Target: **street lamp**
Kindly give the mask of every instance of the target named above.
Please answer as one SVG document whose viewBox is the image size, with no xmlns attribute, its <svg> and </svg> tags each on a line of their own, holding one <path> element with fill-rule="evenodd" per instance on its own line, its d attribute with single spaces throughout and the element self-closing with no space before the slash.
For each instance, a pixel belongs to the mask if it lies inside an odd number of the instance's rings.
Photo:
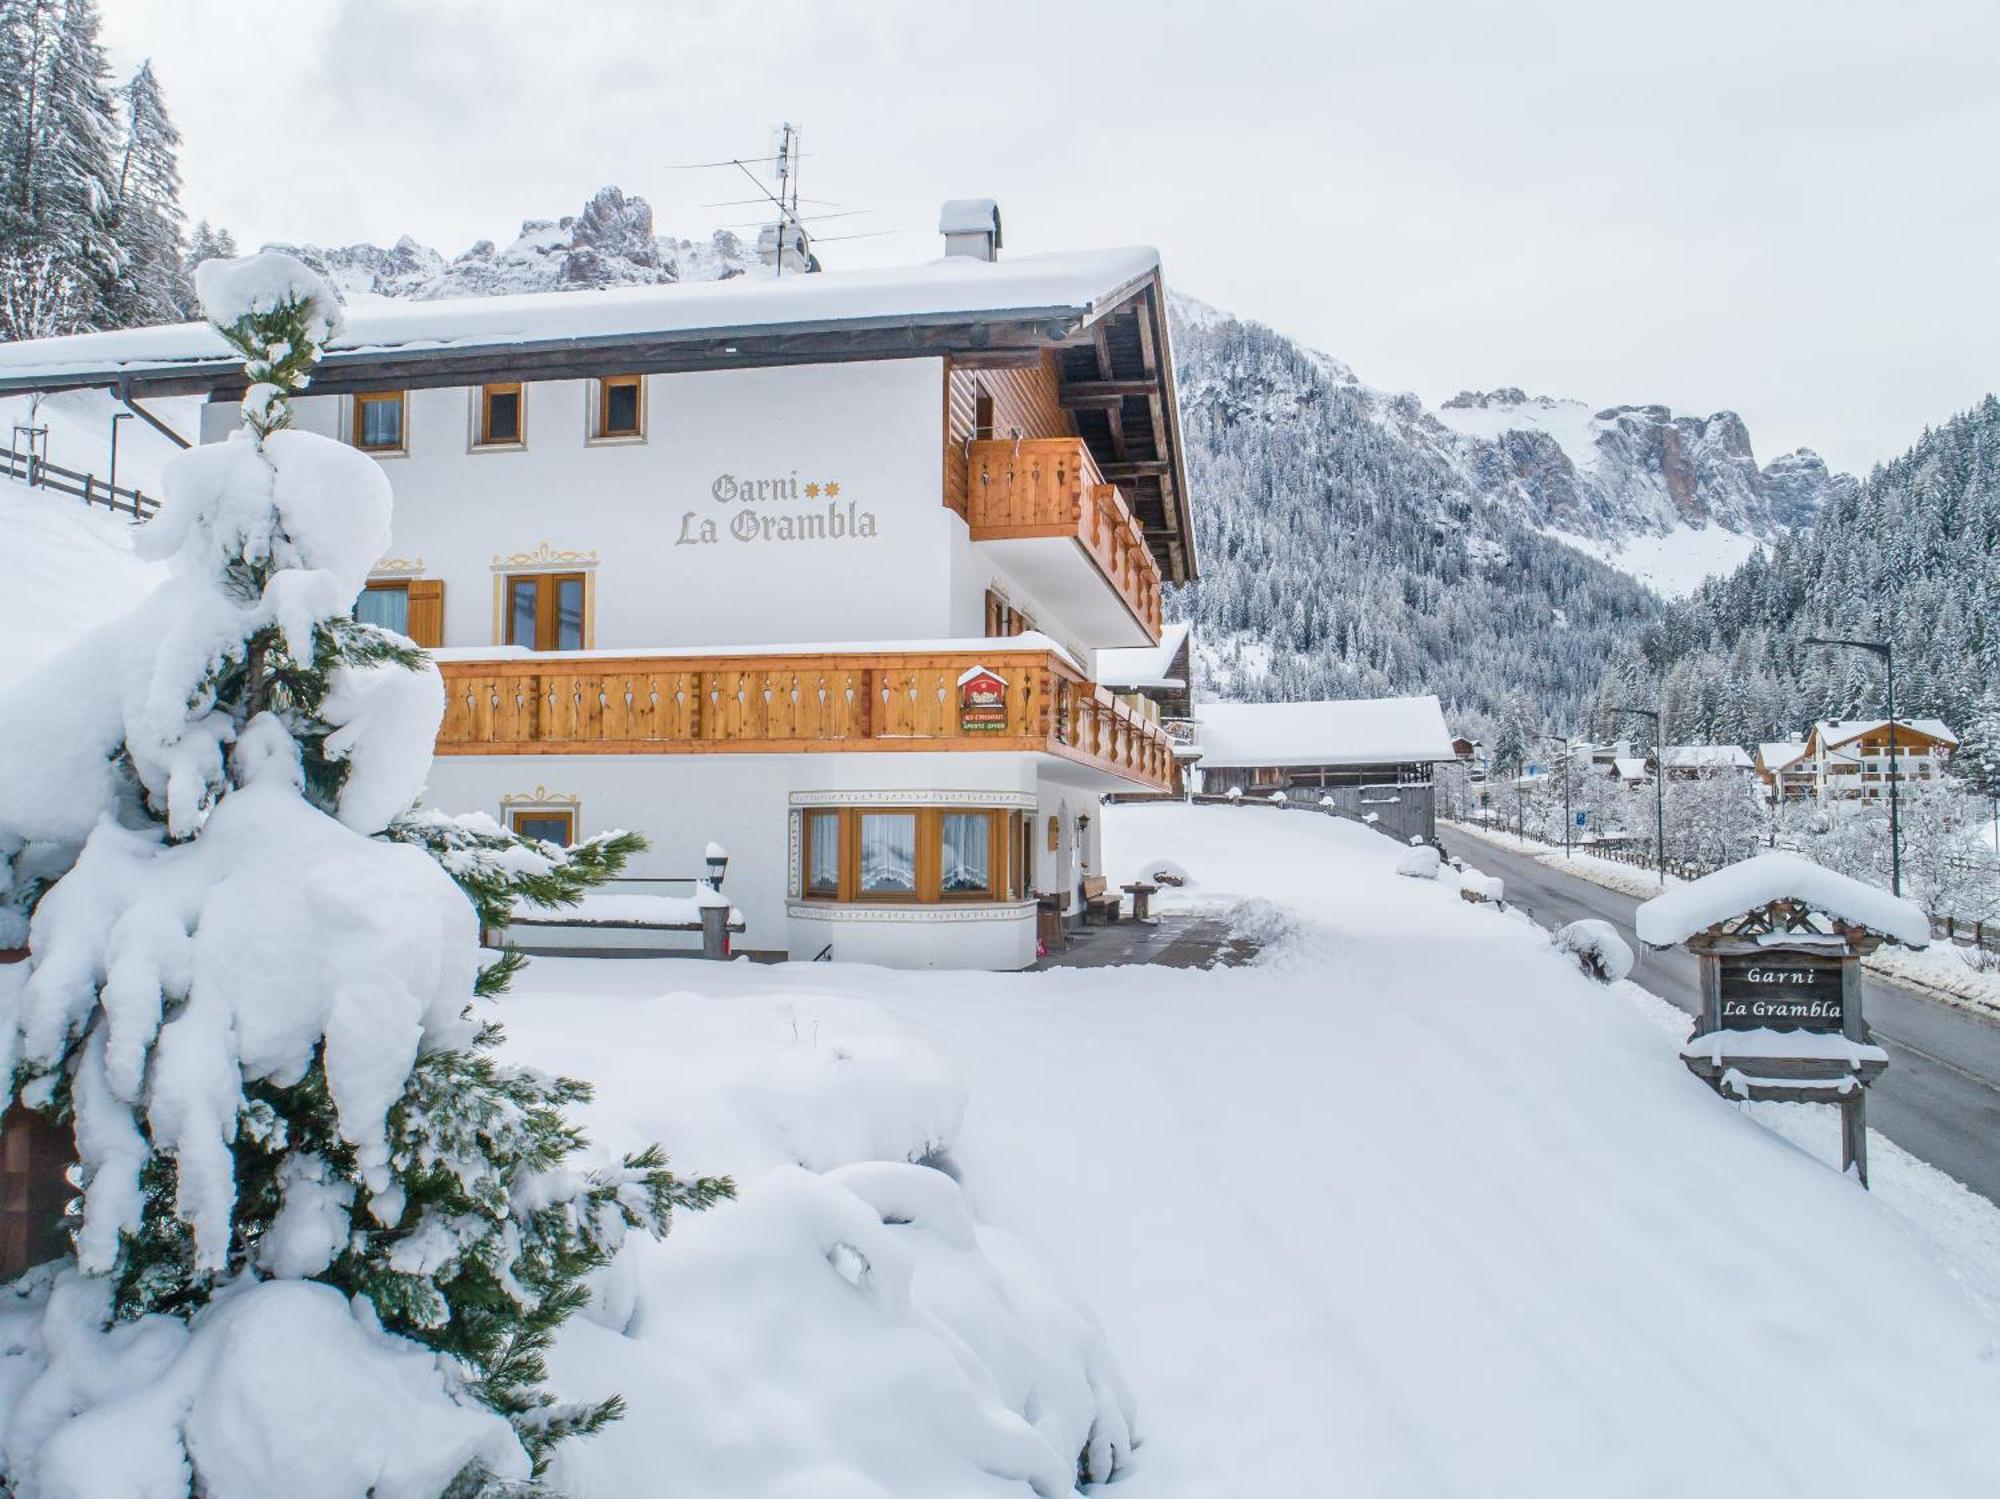
<svg viewBox="0 0 2000 1499">
<path fill-rule="evenodd" d="M 720 844 L 712 841 L 706 845 L 705 858 L 707 881 L 711 888 L 720 891 L 723 884 L 729 860 L 727 852 Z"/>
<path fill-rule="evenodd" d="M 110 501 L 116 508 L 119 434 L 120 424 L 131 419 L 133 414 L 128 411 L 115 413 L 111 415 L 109 469 Z"/>
<path fill-rule="evenodd" d="M 1540 738 L 1545 742 L 1559 744 L 1563 750 L 1562 769 L 1562 778 L 1564 794 L 1564 815 L 1565 859 L 1572 858 L 1572 797 L 1571 782 L 1573 766 L 1573 743 L 1565 736 L 1544 735 Z"/>
<path fill-rule="evenodd" d="M 1878 655 L 1885 661 L 1888 723 L 1890 828 L 1892 861 L 1892 893 L 1900 897 L 1900 834 L 1898 789 L 1897 726 L 1894 686 L 1893 647 L 1891 643 L 1838 638 L 1810 637 L 1803 642 L 1808 646 L 1853 648 Z"/>
<path fill-rule="evenodd" d="M 1665 879 L 1664 840 L 1664 747 L 1661 715 L 1657 711 L 1633 707 L 1620 706 L 1612 708 L 1614 713 L 1626 714 L 1650 720 L 1654 726 L 1655 749 L 1656 817 L 1656 855 L 1659 883 L 1663 888 Z"/>
</svg>

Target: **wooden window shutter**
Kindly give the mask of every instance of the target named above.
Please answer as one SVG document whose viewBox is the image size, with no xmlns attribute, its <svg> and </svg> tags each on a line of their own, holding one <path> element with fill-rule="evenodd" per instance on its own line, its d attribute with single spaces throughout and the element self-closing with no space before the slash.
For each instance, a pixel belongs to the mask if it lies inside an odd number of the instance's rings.
<svg viewBox="0 0 2000 1499">
<path fill-rule="evenodd" d="M 444 583 L 442 579 L 412 579 L 408 586 L 408 635 L 415 644 L 428 648 L 441 647 L 443 643 L 443 605 Z"/>
</svg>

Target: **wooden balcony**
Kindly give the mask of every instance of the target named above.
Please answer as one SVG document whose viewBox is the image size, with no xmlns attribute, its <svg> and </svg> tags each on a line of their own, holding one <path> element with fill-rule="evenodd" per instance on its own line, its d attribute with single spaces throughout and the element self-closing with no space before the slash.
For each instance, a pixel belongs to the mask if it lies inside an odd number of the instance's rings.
<svg viewBox="0 0 2000 1499">
<path fill-rule="evenodd" d="M 1158 644 L 1162 628 L 1161 573 L 1151 551 L 1119 488 L 1104 481 L 1085 443 L 1076 437 L 974 441 L 968 451 L 967 519 L 973 541 L 1003 547 L 1009 567 L 1037 595 L 1072 610 L 1094 647 Z"/>
<path fill-rule="evenodd" d="M 1148 789 L 1172 789 L 1172 743 L 1161 729 L 1079 674 L 1057 653 L 999 642 L 947 652 L 880 652 L 797 655 L 527 655 L 439 661 L 447 699 L 436 750 L 441 755 L 808 753 L 855 751 L 1025 751 L 1051 754 Z M 959 678 L 977 664 L 1007 681 L 1003 723 L 970 726 L 961 708 Z"/>
</svg>

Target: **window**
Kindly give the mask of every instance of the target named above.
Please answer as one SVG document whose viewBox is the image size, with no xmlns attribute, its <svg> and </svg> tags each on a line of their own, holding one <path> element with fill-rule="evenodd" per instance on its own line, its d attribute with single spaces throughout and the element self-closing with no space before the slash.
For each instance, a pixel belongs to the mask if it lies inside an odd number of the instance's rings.
<svg viewBox="0 0 2000 1499">
<path fill-rule="evenodd" d="M 994 401 L 983 385 L 975 384 L 973 430 L 974 440 L 991 440 L 994 436 Z"/>
<path fill-rule="evenodd" d="M 810 898 L 835 899 L 839 896 L 841 856 L 840 843 L 840 813 L 833 810 L 816 810 L 805 813 L 803 821 L 805 833 L 804 892 Z"/>
<path fill-rule="evenodd" d="M 480 390 L 476 445 L 483 447 L 519 447 L 524 443 L 524 387 L 518 382 L 486 384 Z"/>
<path fill-rule="evenodd" d="M 356 605 L 355 618 L 360 622 L 373 625 L 404 635 L 409 634 L 409 586 L 407 582 L 372 582 L 367 584 Z"/>
<path fill-rule="evenodd" d="M 941 846 L 940 891 L 944 898 L 983 897 L 990 895 L 993 885 L 993 869 L 991 839 L 992 819 L 989 813 L 946 812 L 941 817 Z"/>
<path fill-rule="evenodd" d="M 863 896 L 910 896 L 917 893 L 916 850 L 917 846 L 915 813 L 863 812 L 859 817 L 860 841 L 857 891 Z"/>
<path fill-rule="evenodd" d="M 1033 819 L 1024 813 L 990 808 L 964 809 L 904 808 L 810 809 L 801 812 L 801 895 L 810 900 L 931 902 L 1025 898 Z"/>
<path fill-rule="evenodd" d="M 996 638 L 1016 636 L 1034 629 L 1034 623 L 1028 615 L 1016 609 L 997 591 L 988 588 L 985 597 L 985 635 L 990 638 Z"/>
<path fill-rule="evenodd" d="M 434 648 L 443 645 L 443 579 L 391 579 L 368 582 L 355 605 L 354 617 L 359 621 L 402 634 L 421 647 Z"/>
<path fill-rule="evenodd" d="M 644 408 L 642 375 L 603 377 L 599 382 L 593 437 L 599 439 L 636 438 L 643 436 Z"/>
<path fill-rule="evenodd" d="M 550 809 L 516 809 L 509 812 L 509 824 L 512 831 L 522 837 L 548 842 L 567 847 L 575 842 L 575 810 L 567 808 Z"/>
<path fill-rule="evenodd" d="M 504 595 L 505 642 L 538 650 L 577 650 L 585 648 L 585 575 L 581 573 L 546 573 L 508 576 Z"/>
<path fill-rule="evenodd" d="M 399 391 L 358 393 L 353 398 L 352 443 L 358 448 L 377 453 L 405 451 L 405 392 Z"/>
</svg>

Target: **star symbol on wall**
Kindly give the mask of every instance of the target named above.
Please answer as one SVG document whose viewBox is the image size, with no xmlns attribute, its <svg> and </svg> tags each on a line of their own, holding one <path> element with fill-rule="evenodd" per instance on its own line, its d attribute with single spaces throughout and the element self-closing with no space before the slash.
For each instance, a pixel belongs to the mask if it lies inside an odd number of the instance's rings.
<svg viewBox="0 0 2000 1499">
<path fill-rule="evenodd" d="M 828 498 L 837 497 L 840 491 L 840 486 L 838 482 L 828 482 L 823 489 Z"/>
<path fill-rule="evenodd" d="M 818 498 L 821 488 L 817 482 L 808 482 L 804 489 L 804 493 L 807 498 Z"/>
</svg>

